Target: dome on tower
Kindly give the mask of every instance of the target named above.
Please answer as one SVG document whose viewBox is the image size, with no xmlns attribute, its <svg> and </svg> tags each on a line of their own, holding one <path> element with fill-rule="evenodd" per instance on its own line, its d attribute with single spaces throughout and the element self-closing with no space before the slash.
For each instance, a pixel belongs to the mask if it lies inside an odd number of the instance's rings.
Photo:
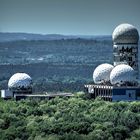
<svg viewBox="0 0 140 140">
<path fill-rule="evenodd" d="M 8 86 L 9 89 L 27 89 L 31 87 L 32 81 L 31 77 L 27 74 L 25 73 L 17 73 L 15 74 L 9 79 Z"/>
<path fill-rule="evenodd" d="M 103 63 L 105 64 L 102 64 L 96 67 L 96 68 L 93 73 L 93 77 L 94 83 L 99 84 L 106 82 L 109 82 L 110 78 L 108 77 L 110 77 L 110 73 L 114 67 L 113 65 L 107 63 Z"/>
<path fill-rule="evenodd" d="M 111 72 L 110 75 L 110 81 L 112 85 L 118 84 L 121 85 L 127 83 L 132 83 L 136 82 L 136 78 L 134 69 L 128 65 L 124 64 L 119 64 L 121 65 L 118 65 L 115 67 L 114 68 Z"/>
<path fill-rule="evenodd" d="M 139 35 L 137 30 L 133 25 L 127 24 L 120 24 L 120 25 L 116 27 L 112 35 L 113 40 L 114 44 L 137 44 L 139 39 Z"/>
</svg>

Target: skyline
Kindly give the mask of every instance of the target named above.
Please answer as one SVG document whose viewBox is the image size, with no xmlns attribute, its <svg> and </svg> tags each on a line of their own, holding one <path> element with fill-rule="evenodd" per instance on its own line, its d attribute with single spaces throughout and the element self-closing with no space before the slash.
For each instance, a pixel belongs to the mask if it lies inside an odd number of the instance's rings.
<svg viewBox="0 0 140 140">
<path fill-rule="evenodd" d="M 140 7 L 140 0 L 122 0 L 115 1 L 113 0 L 109 0 L 105 1 L 99 0 L 23 0 L 12 0 L 12 2 L 9 0 L 0 0 L 0 32 L 23 32 L 27 33 L 48 34 L 52 34 L 75 35 L 111 35 L 116 26 L 122 23 L 128 23 L 134 25 L 140 32 L 140 20 L 139 16 L 140 10 L 139 5 Z"/>
</svg>

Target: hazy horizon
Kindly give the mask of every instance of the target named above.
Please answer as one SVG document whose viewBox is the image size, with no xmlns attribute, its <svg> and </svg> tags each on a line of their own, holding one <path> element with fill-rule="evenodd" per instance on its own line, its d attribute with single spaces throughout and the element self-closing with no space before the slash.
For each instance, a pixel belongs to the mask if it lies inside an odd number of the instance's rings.
<svg viewBox="0 0 140 140">
<path fill-rule="evenodd" d="M 0 0 L 0 32 L 19 32 L 23 33 L 44 34 L 51 34 L 74 35 L 111 35 L 113 31 L 116 26 L 122 23 L 129 23 L 134 25 L 140 33 L 140 17 L 139 19 L 140 7 L 139 9 L 140 1 L 138 0 L 116 0 L 118 1 L 110 0 L 105 1 L 99 0 L 11 0 L 13 1 L 7 0 Z"/>
<path fill-rule="evenodd" d="M 15 31 L 9 32 L 11 31 L 7 32 L 1 32 L 0 30 L 0 33 L 5 33 L 9 34 L 7 33 L 11 34 L 15 34 L 13 33 L 18 34 L 27 34 L 40 35 L 56 35 L 69 36 L 112 36 L 112 34 L 103 34 L 99 35 L 93 34 L 84 34 L 86 35 L 82 34 L 67 34 L 53 33 L 47 33 L 49 34 L 42 33 L 38 33 L 32 32 L 34 33 L 30 32 L 13 32 Z"/>
</svg>

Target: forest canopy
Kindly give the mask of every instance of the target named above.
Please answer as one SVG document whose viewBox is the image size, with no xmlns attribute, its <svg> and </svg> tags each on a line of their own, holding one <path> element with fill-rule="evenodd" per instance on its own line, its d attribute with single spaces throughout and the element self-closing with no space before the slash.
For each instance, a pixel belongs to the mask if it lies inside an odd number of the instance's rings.
<svg viewBox="0 0 140 140">
<path fill-rule="evenodd" d="M 125 140 L 123 139 L 132 140 L 136 140 L 140 138 L 140 102 L 109 102 L 103 101 L 99 99 L 94 100 L 88 99 L 82 94 L 78 94 L 71 98 L 65 98 L 67 97 L 61 98 L 57 97 L 53 99 L 49 100 L 36 100 L 30 99 L 17 101 L 11 100 L 3 101 L 5 100 L 0 100 L 0 139 L 3 140 L 23 140 L 27 139 L 31 140 L 35 139 L 36 140 L 42 140 L 46 139 L 51 140 L 79 140 L 77 139 L 84 140 L 86 139 L 91 140 Z"/>
</svg>

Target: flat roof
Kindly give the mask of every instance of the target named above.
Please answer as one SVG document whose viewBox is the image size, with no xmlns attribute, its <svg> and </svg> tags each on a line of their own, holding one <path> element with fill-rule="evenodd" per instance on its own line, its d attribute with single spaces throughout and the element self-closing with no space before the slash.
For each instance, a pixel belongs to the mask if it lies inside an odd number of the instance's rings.
<svg viewBox="0 0 140 140">
<path fill-rule="evenodd" d="M 32 97 L 50 97 L 63 96 L 75 96 L 71 93 L 58 93 L 56 94 L 14 94 L 14 96 L 19 96 Z"/>
<path fill-rule="evenodd" d="M 109 85 L 105 85 L 91 84 L 87 84 L 83 86 L 86 87 L 101 87 L 101 88 L 105 87 L 115 89 L 127 89 L 125 88 L 131 89 L 135 89 L 133 88 L 138 89 L 140 89 L 140 86 L 115 86 Z"/>
</svg>

